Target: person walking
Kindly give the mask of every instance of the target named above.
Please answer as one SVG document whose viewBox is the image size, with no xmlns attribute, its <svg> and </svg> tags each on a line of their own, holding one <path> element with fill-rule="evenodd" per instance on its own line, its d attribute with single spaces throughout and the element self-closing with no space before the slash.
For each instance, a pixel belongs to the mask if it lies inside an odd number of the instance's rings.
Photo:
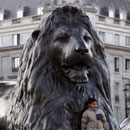
<svg viewBox="0 0 130 130">
<path fill-rule="evenodd" d="M 97 100 L 94 98 L 90 98 L 88 101 L 88 109 L 83 112 L 81 122 L 81 129 L 84 130 L 105 130 L 106 126 L 106 119 L 105 115 L 103 111 L 97 107 Z"/>
</svg>

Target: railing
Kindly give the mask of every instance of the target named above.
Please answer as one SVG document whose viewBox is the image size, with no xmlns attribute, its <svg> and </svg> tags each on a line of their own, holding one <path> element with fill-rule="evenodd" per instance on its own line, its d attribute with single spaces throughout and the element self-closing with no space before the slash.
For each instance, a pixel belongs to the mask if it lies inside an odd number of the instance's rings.
<svg viewBox="0 0 130 130">
<path fill-rule="evenodd" d="M 21 18 L 9 19 L 1 21 L 0 22 L 0 28 L 7 27 L 5 28 L 12 26 L 13 25 L 26 24 L 24 25 L 28 24 L 32 24 L 32 22 L 39 21 L 41 20 L 41 15 L 37 15 L 35 16 L 29 16 Z"/>
<path fill-rule="evenodd" d="M 130 26 L 130 21 L 128 20 L 122 20 L 117 18 L 113 18 L 106 16 L 100 15 L 96 15 L 98 16 L 98 20 L 101 22 L 105 22 L 107 24 L 115 24 L 121 26 L 119 25 L 126 26 Z M 109 20 L 108 21 L 108 19 L 109 19 Z"/>
<path fill-rule="evenodd" d="M 37 15 L 39 16 L 34 16 L 32 17 L 32 21 L 40 21 L 41 19 L 41 15 Z"/>
<path fill-rule="evenodd" d="M 12 19 L 12 24 L 17 24 L 21 23 L 21 19 L 19 18 L 17 19 Z"/>
<path fill-rule="evenodd" d="M 115 72 L 119 72 L 119 68 L 115 68 Z"/>
<path fill-rule="evenodd" d="M 125 24 L 126 26 L 130 26 L 130 21 L 126 21 Z"/>
<path fill-rule="evenodd" d="M 18 72 L 18 68 L 12 68 L 12 72 Z"/>
<path fill-rule="evenodd" d="M 114 24 L 120 24 L 120 19 L 112 19 L 114 20 Z"/>
<path fill-rule="evenodd" d="M 101 21 L 105 22 L 105 16 L 99 16 L 98 19 L 99 17 L 99 21 Z"/>
</svg>

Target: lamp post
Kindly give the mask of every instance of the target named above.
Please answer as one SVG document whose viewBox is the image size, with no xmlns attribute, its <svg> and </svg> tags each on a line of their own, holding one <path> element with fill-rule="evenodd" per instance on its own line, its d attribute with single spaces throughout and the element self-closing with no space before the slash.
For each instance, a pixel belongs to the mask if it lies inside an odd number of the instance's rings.
<svg viewBox="0 0 130 130">
<path fill-rule="evenodd" d="M 125 117 L 127 118 L 128 117 L 127 108 L 127 94 L 128 90 L 129 89 L 125 88 L 122 90 L 124 91 L 125 101 Z"/>
</svg>

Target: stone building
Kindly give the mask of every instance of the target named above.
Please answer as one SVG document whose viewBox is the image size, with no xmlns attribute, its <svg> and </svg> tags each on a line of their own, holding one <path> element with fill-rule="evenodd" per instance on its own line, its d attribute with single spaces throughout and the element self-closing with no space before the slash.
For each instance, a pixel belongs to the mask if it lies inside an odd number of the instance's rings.
<svg viewBox="0 0 130 130">
<path fill-rule="evenodd" d="M 30 36 L 32 31 L 37 27 L 42 17 L 46 17 L 52 10 L 59 6 L 61 6 L 69 3 L 70 4 L 79 6 L 83 8 L 86 12 L 90 18 L 92 22 L 104 44 L 108 66 L 110 74 L 111 91 L 111 95 L 112 105 L 115 115 L 119 123 L 125 119 L 125 98 L 123 90 L 125 87 L 128 89 L 127 96 L 127 114 L 130 115 L 130 10 L 129 8 L 130 4 L 130 0 L 105 0 L 107 1 L 101 0 L 42 0 L 10 0 L 12 1 L 4 0 L 0 0 L 1 5 L 0 8 L 0 80 L 16 80 L 18 71 L 20 57 L 23 47 L 27 40 Z"/>
</svg>

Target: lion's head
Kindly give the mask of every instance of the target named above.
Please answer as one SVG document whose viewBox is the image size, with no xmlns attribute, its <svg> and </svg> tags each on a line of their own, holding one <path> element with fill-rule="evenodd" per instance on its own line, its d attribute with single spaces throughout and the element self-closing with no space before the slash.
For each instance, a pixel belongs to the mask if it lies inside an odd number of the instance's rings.
<svg viewBox="0 0 130 130">
<path fill-rule="evenodd" d="M 111 110 L 110 103 L 110 94 L 109 75 L 108 70 L 106 64 L 104 50 L 103 46 L 86 13 L 82 10 L 76 7 L 70 6 L 64 6 L 53 11 L 51 15 L 47 18 L 45 22 L 42 20 L 37 30 L 32 33 L 32 37 L 28 41 L 24 48 L 20 66 L 18 84 L 15 91 L 12 95 L 10 100 L 13 100 L 11 108 L 7 118 L 9 122 L 8 126 L 9 130 L 50 130 L 81 130 L 80 124 L 81 116 L 87 105 L 87 101 L 89 97 L 94 97 L 98 100 L 100 108 L 102 108 L 106 115 L 108 123 L 107 129 L 110 130 L 110 129 L 115 130 L 119 129 L 115 121 Z"/>
</svg>

